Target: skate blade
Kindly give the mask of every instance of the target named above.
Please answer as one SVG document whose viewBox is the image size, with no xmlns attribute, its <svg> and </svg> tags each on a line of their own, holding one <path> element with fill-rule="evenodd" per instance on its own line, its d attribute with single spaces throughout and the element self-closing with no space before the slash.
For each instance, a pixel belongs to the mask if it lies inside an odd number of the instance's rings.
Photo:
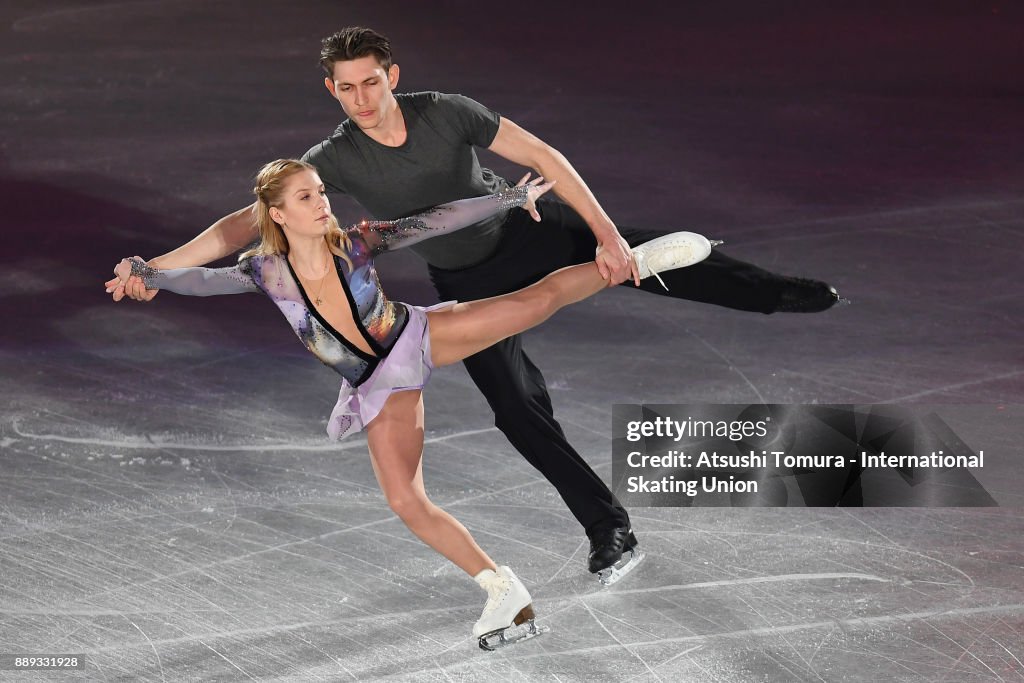
<svg viewBox="0 0 1024 683">
<path fill-rule="evenodd" d="M 713 248 L 718 246 L 724 243 L 724 240 L 708 240 L 711 247 Z"/>
<path fill-rule="evenodd" d="M 630 555 L 628 560 L 619 559 L 621 560 L 611 567 L 599 571 L 598 576 L 601 583 L 606 587 L 610 586 L 621 580 L 635 569 L 642 563 L 646 556 L 641 550 L 635 548 L 627 551 Z"/>
<path fill-rule="evenodd" d="M 537 626 L 532 618 L 519 625 L 514 625 L 504 629 L 486 634 L 480 637 L 478 643 L 480 648 L 486 651 L 495 651 L 538 636 L 550 631 L 549 627 Z"/>
</svg>

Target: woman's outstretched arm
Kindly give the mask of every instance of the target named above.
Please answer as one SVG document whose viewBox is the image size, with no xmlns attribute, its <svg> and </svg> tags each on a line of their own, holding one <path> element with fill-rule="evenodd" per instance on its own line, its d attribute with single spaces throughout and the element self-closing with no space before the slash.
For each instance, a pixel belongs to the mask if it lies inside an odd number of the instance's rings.
<svg viewBox="0 0 1024 683">
<path fill-rule="evenodd" d="M 549 190 L 554 183 L 544 183 L 541 177 L 527 183 L 528 174 L 517 185 L 495 194 L 455 201 L 437 206 L 415 215 L 391 221 L 364 221 L 347 229 L 358 233 L 375 254 L 411 245 L 426 239 L 458 230 L 479 222 L 503 210 L 518 207 L 528 211 L 535 220 L 541 220 L 535 205 L 535 200 Z"/>
<path fill-rule="evenodd" d="M 208 296 L 256 292 L 260 291 L 252 277 L 238 265 L 226 268 L 213 268 L 193 267 L 162 270 L 151 267 L 136 256 L 131 259 L 123 259 L 114 270 L 115 275 L 123 282 L 131 275 L 141 277 L 147 289 L 161 289 L 184 295 L 197 296 Z"/>
</svg>

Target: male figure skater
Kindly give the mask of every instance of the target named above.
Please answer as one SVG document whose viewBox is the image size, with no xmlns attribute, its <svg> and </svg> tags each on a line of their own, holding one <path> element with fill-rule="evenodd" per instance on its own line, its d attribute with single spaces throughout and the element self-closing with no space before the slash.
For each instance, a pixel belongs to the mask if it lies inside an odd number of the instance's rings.
<svg viewBox="0 0 1024 683">
<path fill-rule="evenodd" d="M 563 201 L 538 201 L 542 222 L 535 223 L 509 211 L 454 234 L 429 239 L 413 247 L 428 263 L 430 276 L 442 300 L 476 300 L 517 290 L 564 266 L 595 259 L 609 286 L 631 279 L 645 291 L 753 312 L 818 312 L 839 301 L 834 289 L 820 281 L 780 276 L 714 251 L 702 264 L 664 274 L 664 283 L 650 279 L 641 283 L 628 248 L 660 235 L 655 231 L 616 227 L 564 155 L 517 125 L 467 97 L 430 92 L 394 94 L 400 76 L 387 38 L 367 28 L 348 27 L 323 40 L 320 62 L 326 72 L 325 86 L 348 116 L 329 138 L 313 146 L 302 158 L 316 167 L 328 190 L 350 195 L 378 219 L 395 219 L 438 204 L 501 191 L 508 183 L 480 165 L 473 147 L 484 147 L 557 183 L 554 190 Z M 614 583 L 641 560 L 627 513 L 604 483 L 569 444 L 556 420 L 541 372 L 526 355 L 517 335 L 465 360 L 465 366 L 495 412 L 495 423 L 520 453 L 553 484 L 590 539 L 588 568 L 606 583 Z M 256 227 L 250 206 L 222 218 L 190 242 L 148 263 L 162 269 L 203 265 L 239 249 L 256 238 Z M 156 294 L 135 280 L 113 296 L 149 300 Z"/>
</svg>

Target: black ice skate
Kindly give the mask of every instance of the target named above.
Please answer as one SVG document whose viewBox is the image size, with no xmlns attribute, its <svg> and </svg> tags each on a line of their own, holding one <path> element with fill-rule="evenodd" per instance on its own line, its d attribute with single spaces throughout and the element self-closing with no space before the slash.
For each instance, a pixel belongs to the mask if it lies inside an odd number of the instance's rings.
<svg viewBox="0 0 1024 683">
<path fill-rule="evenodd" d="M 775 308 L 776 312 L 812 313 L 825 311 L 838 304 L 850 304 L 849 300 L 839 296 L 835 288 L 822 281 L 796 277 L 787 277 L 781 290 L 778 303 Z"/>
<path fill-rule="evenodd" d="M 605 586 L 613 585 L 635 569 L 645 558 L 644 553 L 639 549 L 637 540 L 629 527 L 611 527 L 595 531 L 590 539 L 589 572 L 598 574 L 599 581 Z"/>
</svg>

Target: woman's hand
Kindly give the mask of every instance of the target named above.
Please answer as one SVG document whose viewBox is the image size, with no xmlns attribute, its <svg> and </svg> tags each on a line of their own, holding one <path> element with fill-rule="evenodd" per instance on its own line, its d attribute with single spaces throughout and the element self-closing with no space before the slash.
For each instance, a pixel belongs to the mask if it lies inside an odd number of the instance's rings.
<svg viewBox="0 0 1024 683">
<path fill-rule="evenodd" d="M 543 177 L 538 177 L 530 181 L 531 172 L 527 172 L 515 186 L 518 187 L 525 185 L 529 187 L 527 200 L 522 208 L 527 211 L 534 220 L 538 222 L 542 220 L 540 215 L 536 207 L 536 200 L 552 188 L 556 181 L 550 181 L 545 183 Z"/>
</svg>

